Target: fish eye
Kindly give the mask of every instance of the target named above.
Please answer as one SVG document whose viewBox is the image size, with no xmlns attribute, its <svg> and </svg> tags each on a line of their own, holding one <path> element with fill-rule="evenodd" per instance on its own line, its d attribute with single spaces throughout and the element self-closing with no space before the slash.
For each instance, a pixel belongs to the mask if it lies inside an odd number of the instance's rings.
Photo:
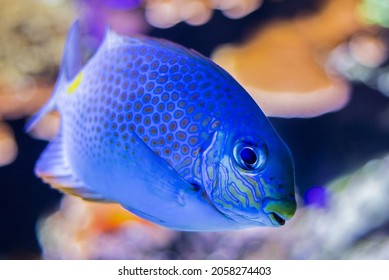
<svg viewBox="0 0 389 280">
<path fill-rule="evenodd" d="M 267 149 L 265 143 L 260 147 L 253 145 L 245 143 L 240 143 L 235 145 L 233 153 L 234 154 L 234 158 L 237 164 L 242 168 L 247 171 L 258 171 L 264 167 L 267 159 Z"/>
<path fill-rule="evenodd" d="M 240 157 L 243 162 L 247 165 L 253 166 L 251 165 L 253 165 L 257 162 L 258 158 L 256 153 L 255 152 L 252 147 L 244 147 L 240 152 Z"/>
</svg>

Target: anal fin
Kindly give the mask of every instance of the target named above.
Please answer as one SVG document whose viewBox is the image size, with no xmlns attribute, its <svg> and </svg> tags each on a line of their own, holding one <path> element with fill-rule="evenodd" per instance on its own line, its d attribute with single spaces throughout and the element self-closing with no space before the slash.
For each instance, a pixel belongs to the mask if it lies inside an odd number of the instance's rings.
<svg viewBox="0 0 389 280">
<path fill-rule="evenodd" d="M 73 173 L 70 165 L 67 159 L 64 149 L 62 137 L 60 133 L 46 148 L 38 160 L 35 167 L 35 174 L 39 177 L 46 183 L 50 184 L 54 188 L 58 189 L 63 192 L 69 194 L 80 197 L 86 200 L 105 202 L 111 202 L 91 187 L 86 185 L 83 181 L 79 180 Z"/>
</svg>

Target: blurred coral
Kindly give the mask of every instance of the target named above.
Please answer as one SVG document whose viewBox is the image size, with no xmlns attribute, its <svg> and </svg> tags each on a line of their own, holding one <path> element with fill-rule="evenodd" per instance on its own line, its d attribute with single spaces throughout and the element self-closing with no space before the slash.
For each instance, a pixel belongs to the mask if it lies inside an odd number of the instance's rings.
<svg viewBox="0 0 389 280">
<path fill-rule="evenodd" d="M 389 192 L 389 179 L 387 172 L 389 165 L 389 154 L 381 159 L 373 160 L 352 174 L 338 179 L 328 185 L 328 189 L 331 193 L 328 209 L 322 210 L 316 208 L 304 209 L 304 213 L 297 222 L 296 227 L 303 226 L 304 228 L 292 233 L 294 239 L 301 240 L 300 246 L 294 246 L 292 253 L 293 258 L 330 259 L 389 259 L 389 238 L 386 233 L 389 225 L 389 206 L 388 202 Z M 378 248 L 376 242 L 381 242 L 386 245 Z"/>
<path fill-rule="evenodd" d="M 382 32 L 378 29 L 370 29 L 369 31 L 361 32 L 355 35 L 347 42 L 341 44 L 334 49 L 329 56 L 328 63 L 329 67 L 340 73 L 350 81 L 362 82 L 370 87 L 378 90 L 385 95 L 389 96 L 389 68 L 386 62 L 388 58 L 388 49 L 387 40 Z"/>
<path fill-rule="evenodd" d="M 45 103 L 50 94 L 53 84 L 53 80 L 59 66 L 66 31 L 72 19 L 73 13 L 68 1 L 33 1 L 11 0 L 2 0 L 0 6 L 0 16 L 3 20 L 0 29 L 0 119 L 4 121 L 10 119 L 17 119 L 32 115 L 36 111 Z M 1 165 L 10 164 L 16 156 L 17 148 L 11 129 L 2 123 L 1 142 L 0 149 Z"/>
<path fill-rule="evenodd" d="M 21 87 L 27 87 L 36 86 L 36 78 L 45 79 L 48 77 L 50 82 L 58 67 L 63 47 L 64 38 L 67 29 L 73 17 L 72 9 L 67 1 L 56 1 L 49 5 L 46 1 L 2 0 L 0 6 L 0 16 L 2 20 L 0 27 L 0 87 L 11 85 L 11 90 L 17 90 Z"/>
<path fill-rule="evenodd" d="M 216 9 L 221 10 L 223 14 L 230 18 L 240 18 L 245 16 L 257 9 L 261 6 L 263 0 L 188 0 L 184 1 L 178 0 L 148 0 L 146 3 L 146 17 L 149 23 L 156 27 L 163 28 L 169 28 L 182 21 L 184 21 L 192 25 L 201 25 L 207 23 L 212 16 L 213 10 Z"/>
<path fill-rule="evenodd" d="M 363 0 L 359 7 L 359 12 L 363 19 L 364 20 L 369 24 L 378 24 L 383 26 L 387 28 L 389 28 L 389 16 L 388 18 L 389 10 L 389 1 L 387 0 Z"/>
<path fill-rule="evenodd" d="M 80 20 L 84 30 L 85 35 L 87 38 L 87 42 L 92 51 L 97 48 L 104 36 L 107 26 L 119 33 L 129 35 L 146 33 L 149 27 L 145 19 L 142 7 L 143 1 L 141 0 L 116 0 L 112 1 L 104 0 L 75 0 Z"/>
<path fill-rule="evenodd" d="M 17 146 L 12 131 L 8 125 L 0 122 L 0 167 L 9 164 L 13 162 L 16 157 L 17 153 Z"/>
<path fill-rule="evenodd" d="M 51 94 L 52 89 L 52 85 L 44 83 L 39 84 L 35 83 L 35 80 L 31 79 L 30 82 L 31 82 L 29 86 L 27 84 L 26 86 L 16 90 L 12 89 L 10 85 L 4 85 L 0 90 L 0 118 L 5 119 L 17 119 L 32 115 L 35 112 L 45 103 Z"/>
<path fill-rule="evenodd" d="M 33 127 L 29 133 L 30 133 L 30 135 L 37 139 L 46 140 L 50 140 L 54 138 L 58 131 L 60 123 L 60 117 L 58 112 L 54 111 L 42 117 L 42 119 Z"/>
<path fill-rule="evenodd" d="M 165 246 L 175 235 L 175 233 L 163 228 L 147 222 L 128 212 L 116 204 L 107 204 L 87 202 L 75 197 L 65 196 L 61 204 L 60 210 L 44 219 L 39 223 L 39 239 L 44 251 L 43 254 L 44 258 L 55 259 L 141 259 L 152 250 Z M 148 258 L 154 258 L 150 254 Z M 154 257 L 158 259 L 158 254 Z"/>
<path fill-rule="evenodd" d="M 360 0 L 347 0 L 343 1 L 327 0 L 320 11 L 311 15 L 304 15 L 294 18 L 285 20 L 275 20 L 262 27 L 251 39 L 241 46 L 229 45 L 222 46 L 215 51 L 213 55 L 214 60 L 229 71 L 248 91 L 254 98 L 268 116 L 295 117 L 311 117 L 340 109 L 346 105 L 350 96 L 350 87 L 348 82 L 338 73 L 326 67 L 331 51 L 337 46 L 359 32 L 370 29 L 358 17 L 356 11 Z M 365 49 L 377 46 L 366 41 L 355 39 L 352 44 L 354 53 L 359 52 L 360 59 L 378 62 L 383 60 L 387 53 L 380 52 L 377 57 L 367 56 Z"/>
</svg>

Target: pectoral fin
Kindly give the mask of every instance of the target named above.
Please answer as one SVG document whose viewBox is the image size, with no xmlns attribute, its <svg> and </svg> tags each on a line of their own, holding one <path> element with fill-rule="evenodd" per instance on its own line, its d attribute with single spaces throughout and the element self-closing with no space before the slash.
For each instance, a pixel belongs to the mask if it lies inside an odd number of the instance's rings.
<svg viewBox="0 0 389 280">
<path fill-rule="evenodd" d="M 100 194 L 80 180 L 73 174 L 70 164 L 68 162 L 64 148 L 62 135 L 60 133 L 46 148 L 38 160 L 35 167 L 35 174 L 39 177 L 46 183 L 50 184 L 54 188 L 58 189 L 62 192 L 80 197 L 86 200 L 110 202 Z"/>
<path fill-rule="evenodd" d="M 133 160 L 129 160 L 126 167 L 119 173 L 126 174 L 128 181 L 120 186 L 120 182 L 111 182 L 116 186 L 112 190 L 113 199 L 121 204 L 125 208 L 139 216 L 164 226 L 180 230 L 196 231 L 236 229 L 249 226 L 246 224 L 240 224 L 222 214 L 212 204 L 204 195 L 204 190 L 196 188 L 177 173 L 177 171 L 145 144 L 138 136 L 134 134 L 135 141 L 128 152 L 131 156 Z"/>
</svg>

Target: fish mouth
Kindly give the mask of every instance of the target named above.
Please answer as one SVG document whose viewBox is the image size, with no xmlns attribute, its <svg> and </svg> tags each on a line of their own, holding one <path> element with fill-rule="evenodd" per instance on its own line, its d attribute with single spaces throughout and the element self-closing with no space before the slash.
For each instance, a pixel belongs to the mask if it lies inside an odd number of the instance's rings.
<svg viewBox="0 0 389 280">
<path fill-rule="evenodd" d="M 281 226 L 285 225 L 286 221 L 285 219 L 278 214 L 274 212 L 271 212 L 269 215 L 269 217 L 271 221 L 274 226 Z"/>
<path fill-rule="evenodd" d="M 290 220 L 293 217 L 296 210 L 296 201 L 293 199 L 284 199 L 278 200 L 274 199 L 266 198 L 263 203 L 263 209 L 266 214 L 267 214 L 270 221 L 273 226 L 277 227 L 285 225 L 286 221 Z"/>
</svg>

